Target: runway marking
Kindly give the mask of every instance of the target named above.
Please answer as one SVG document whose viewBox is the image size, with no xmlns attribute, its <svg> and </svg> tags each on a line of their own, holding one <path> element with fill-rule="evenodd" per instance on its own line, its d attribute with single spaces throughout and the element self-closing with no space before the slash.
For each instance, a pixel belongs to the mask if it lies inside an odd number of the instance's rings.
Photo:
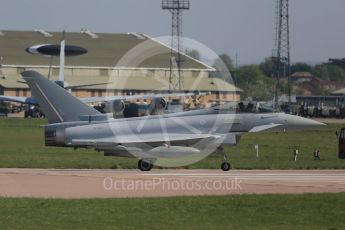
<svg viewBox="0 0 345 230">
<path fill-rule="evenodd" d="M 164 173 L 160 174 L 136 174 L 134 175 L 141 176 L 233 176 L 231 177 L 238 176 L 246 176 L 257 177 L 261 176 L 278 177 L 285 177 L 300 176 L 319 177 L 344 177 L 345 179 L 345 174 L 316 174 L 318 173 L 312 174 L 227 174 L 197 174 L 189 173 L 167 174 Z"/>
</svg>

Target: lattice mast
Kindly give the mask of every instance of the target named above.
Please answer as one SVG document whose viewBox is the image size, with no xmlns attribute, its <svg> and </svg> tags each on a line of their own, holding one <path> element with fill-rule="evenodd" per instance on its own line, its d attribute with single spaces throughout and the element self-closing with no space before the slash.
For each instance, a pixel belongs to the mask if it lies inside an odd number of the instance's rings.
<svg viewBox="0 0 345 230">
<path fill-rule="evenodd" d="M 290 71 L 290 37 L 289 32 L 290 34 L 289 27 L 289 0 L 276 0 L 276 14 L 275 37 L 275 42 L 272 59 L 275 65 L 275 75 L 277 82 L 275 93 L 275 105 L 277 109 L 278 103 L 279 92 L 280 84 L 281 79 L 287 79 L 288 87 L 289 105 L 291 101 Z"/>
<path fill-rule="evenodd" d="M 183 51 L 182 31 L 183 27 L 183 10 L 190 10 L 190 0 L 162 0 L 162 9 L 171 11 L 172 17 L 171 48 L 170 65 L 169 88 L 170 91 L 176 90 L 183 91 L 184 85 L 184 79 L 182 69 L 183 60 L 181 54 Z"/>
</svg>

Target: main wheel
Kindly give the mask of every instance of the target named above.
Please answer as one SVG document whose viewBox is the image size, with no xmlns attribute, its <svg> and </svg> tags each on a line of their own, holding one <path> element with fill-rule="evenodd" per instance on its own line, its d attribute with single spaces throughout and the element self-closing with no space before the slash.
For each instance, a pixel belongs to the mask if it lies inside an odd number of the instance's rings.
<svg viewBox="0 0 345 230">
<path fill-rule="evenodd" d="M 232 168 L 231 167 L 230 163 L 226 162 L 223 162 L 221 165 L 221 169 L 224 171 L 228 171 Z"/>
<path fill-rule="evenodd" d="M 148 160 L 139 160 L 138 164 L 138 168 L 142 171 L 149 171 L 153 168 L 153 164 Z"/>
</svg>

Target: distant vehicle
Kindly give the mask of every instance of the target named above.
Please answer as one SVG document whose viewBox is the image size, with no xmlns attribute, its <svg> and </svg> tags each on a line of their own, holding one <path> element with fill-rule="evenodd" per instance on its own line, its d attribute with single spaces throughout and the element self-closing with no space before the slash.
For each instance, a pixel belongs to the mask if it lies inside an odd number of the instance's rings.
<svg viewBox="0 0 345 230">
<path fill-rule="evenodd" d="M 9 112 L 10 112 L 9 109 L 5 103 L 0 103 L 0 117 L 7 117 Z"/>
<path fill-rule="evenodd" d="M 38 106 L 28 105 L 27 105 L 24 111 L 24 117 L 27 118 L 40 118 L 44 117 L 44 115 L 41 110 L 40 110 Z"/>
<path fill-rule="evenodd" d="M 7 117 L 8 115 L 8 110 L 1 108 L 0 109 L 0 117 Z"/>
<path fill-rule="evenodd" d="M 345 96 L 297 96 L 297 102 L 291 105 L 292 110 L 292 114 L 297 114 L 304 117 L 310 117 L 331 118 L 341 118 L 341 119 L 345 118 Z"/>
</svg>

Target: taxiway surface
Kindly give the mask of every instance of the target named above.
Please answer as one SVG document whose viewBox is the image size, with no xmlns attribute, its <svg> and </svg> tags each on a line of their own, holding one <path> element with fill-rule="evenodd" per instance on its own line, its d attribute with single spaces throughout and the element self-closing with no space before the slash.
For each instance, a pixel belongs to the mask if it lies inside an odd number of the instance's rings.
<svg viewBox="0 0 345 230">
<path fill-rule="evenodd" d="M 345 170 L 235 170 L 228 172 L 222 172 L 218 170 L 154 170 L 150 172 L 144 173 L 137 170 L 65 170 L 43 169 L 0 169 L 0 197 L 24 197 L 47 198 L 104 198 L 127 197 L 157 197 L 180 196 L 211 195 L 246 194 L 292 194 L 315 193 L 334 193 L 345 192 Z"/>
</svg>

